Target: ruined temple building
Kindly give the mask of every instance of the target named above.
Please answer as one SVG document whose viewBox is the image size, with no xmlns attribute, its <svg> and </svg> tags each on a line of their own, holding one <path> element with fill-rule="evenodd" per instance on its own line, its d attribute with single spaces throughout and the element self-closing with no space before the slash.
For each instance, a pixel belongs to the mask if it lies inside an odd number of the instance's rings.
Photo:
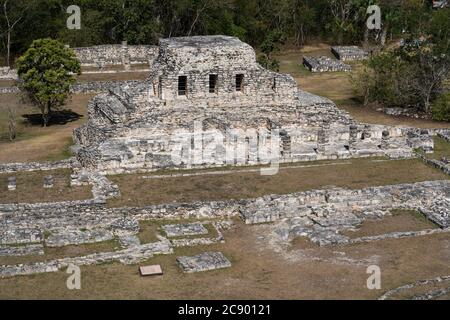
<svg viewBox="0 0 450 320">
<path fill-rule="evenodd" d="M 266 70 L 256 62 L 256 55 L 252 47 L 233 37 L 221 36 L 199 36 L 192 37 L 161 39 L 157 52 L 150 62 L 150 73 L 147 80 L 132 86 L 125 85 L 116 87 L 95 97 L 88 106 L 89 119 L 86 124 L 74 132 L 77 157 L 83 167 L 108 174 L 127 172 L 141 172 L 169 168 L 211 167 L 229 165 L 249 165 L 276 161 L 287 162 L 374 156 L 387 156 L 392 158 L 411 157 L 414 149 L 420 147 L 426 150 L 433 150 L 433 141 L 426 131 L 358 123 L 347 113 L 341 110 L 330 100 L 302 91 L 291 76 Z"/>
</svg>

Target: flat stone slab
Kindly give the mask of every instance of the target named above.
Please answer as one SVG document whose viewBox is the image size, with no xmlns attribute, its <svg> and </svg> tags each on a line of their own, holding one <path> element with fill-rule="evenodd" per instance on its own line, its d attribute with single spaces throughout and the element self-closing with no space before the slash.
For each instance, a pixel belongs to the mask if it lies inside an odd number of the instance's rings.
<svg viewBox="0 0 450 320">
<path fill-rule="evenodd" d="M 340 60 L 345 61 L 354 61 L 367 59 L 369 55 L 366 51 L 359 47 L 355 46 L 335 46 L 331 48 L 332 53 Z"/>
<path fill-rule="evenodd" d="M 9 177 L 8 180 L 8 190 L 11 191 L 15 191 L 16 189 L 16 178 L 14 177 Z"/>
<path fill-rule="evenodd" d="M 119 241 L 122 247 L 125 248 L 133 247 L 141 245 L 140 240 L 136 235 L 124 235 L 126 236 L 119 237 Z"/>
<path fill-rule="evenodd" d="M 163 273 L 162 269 L 160 265 L 153 265 L 149 266 L 143 266 L 139 268 L 141 276 L 148 276 L 163 275 Z"/>
<path fill-rule="evenodd" d="M 164 224 L 163 229 L 167 236 L 168 237 L 180 237 L 189 236 L 204 235 L 209 233 L 207 229 L 205 228 L 203 224 L 199 223 L 187 223 L 189 224 L 185 224 L 165 225 Z"/>
<path fill-rule="evenodd" d="M 351 66 L 348 65 L 339 60 L 334 60 L 328 57 L 324 56 L 317 57 L 303 56 L 303 62 L 304 66 L 312 72 L 329 72 L 342 71 L 346 72 L 351 71 Z"/>
<path fill-rule="evenodd" d="M 207 271 L 218 269 L 227 268 L 231 267 L 231 262 L 220 252 L 207 252 L 191 257 L 183 256 L 176 259 L 183 272 L 187 273 L 191 273 Z"/>
</svg>

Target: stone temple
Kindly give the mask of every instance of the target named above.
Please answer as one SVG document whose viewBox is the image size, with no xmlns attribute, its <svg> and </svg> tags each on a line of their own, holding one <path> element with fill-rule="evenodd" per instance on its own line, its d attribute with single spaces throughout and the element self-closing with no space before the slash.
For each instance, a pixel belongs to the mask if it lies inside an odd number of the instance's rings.
<svg viewBox="0 0 450 320">
<path fill-rule="evenodd" d="M 229 165 L 248 165 L 273 162 L 288 162 L 375 156 L 387 156 L 393 158 L 411 157 L 414 148 L 433 149 L 433 142 L 428 132 L 406 128 L 364 124 L 358 123 L 345 112 L 337 108 L 332 101 L 300 90 L 292 76 L 266 70 L 257 63 L 255 51 L 248 45 L 233 37 L 221 36 L 192 37 L 161 39 L 154 58 L 150 62 L 150 73 L 147 80 L 133 85 L 118 86 L 93 98 L 88 107 L 89 118 L 85 125 L 75 130 L 74 135 L 77 157 L 84 168 L 107 174 L 127 172 L 141 172 L 169 168 L 211 167 Z"/>
</svg>

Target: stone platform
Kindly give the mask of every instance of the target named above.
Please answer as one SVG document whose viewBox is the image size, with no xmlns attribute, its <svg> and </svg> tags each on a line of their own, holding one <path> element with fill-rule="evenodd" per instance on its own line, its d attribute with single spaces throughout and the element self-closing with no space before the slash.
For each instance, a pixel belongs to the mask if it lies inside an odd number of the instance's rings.
<svg viewBox="0 0 450 320">
<path fill-rule="evenodd" d="M 183 256 L 177 258 L 177 262 L 181 268 L 185 273 L 191 273 L 208 271 L 218 269 L 227 268 L 231 267 L 231 263 L 222 253 L 218 252 L 207 252 L 191 257 Z"/>
</svg>

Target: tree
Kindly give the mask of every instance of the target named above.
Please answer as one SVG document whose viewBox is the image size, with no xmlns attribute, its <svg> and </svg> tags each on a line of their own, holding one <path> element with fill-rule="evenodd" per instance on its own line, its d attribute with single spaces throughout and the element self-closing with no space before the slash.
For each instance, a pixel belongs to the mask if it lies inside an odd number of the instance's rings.
<svg viewBox="0 0 450 320">
<path fill-rule="evenodd" d="M 43 119 L 43 125 L 47 127 L 52 110 L 62 106 L 68 97 L 70 90 L 70 86 L 76 81 L 74 74 L 81 74 L 81 66 L 74 52 L 58 41 L 46 38 L 48 39 L 35 40 L 23 56 L 18 59 L 17 64 L 19 77 L 24 81 L 22 85 L 33 102 L 40 108 Z"/>
<path fill-rule="evenodd" d="M 3 12 L 6 25 L 6 32 L 5 30 L 6 38 L 6 45 L 7 49 L 6 58 L 6 63 L 8 67 L 10 66 L 11 46 L 11 36 L 12 32 L 17 24 L 21 21 L 26 10 L 26 7 L 20 1 L 14 2 L 15 7 L 13 11 L 14 11 L 15 15 L 13 17 L 9 12 L 9 0 L 4 0 L 3 5 Z"/>
<path fill-rule="evenodd" d="M 258 62 L 264 67 L 275 71 L 279 71 L 279 62 L 272 57 L 273 53 L 279 52 L 279 44 L 283 44 L 284 40 L 282 34 L 282 32 L 278 30 L 274 30 L 268 34 L 264 41 L 261 45 L 261 53 L 258 58 Z"/>
</svg>

